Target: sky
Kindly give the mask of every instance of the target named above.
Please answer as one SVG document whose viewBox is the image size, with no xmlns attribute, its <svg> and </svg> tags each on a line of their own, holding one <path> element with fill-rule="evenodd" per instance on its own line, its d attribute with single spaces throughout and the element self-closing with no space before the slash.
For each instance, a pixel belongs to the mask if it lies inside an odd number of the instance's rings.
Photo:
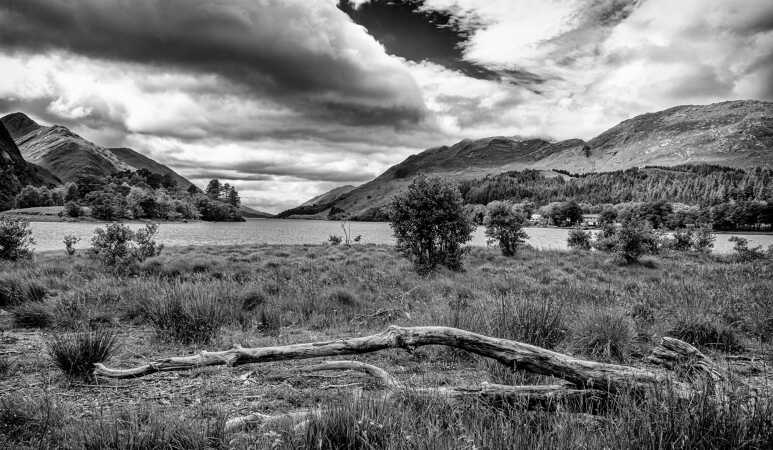
<svg viewBox="0 0 773 450">
<path fill-rule="evenodd" d="M 339 185 L 364 183 L 414 153 L 430 147 L 453 144 L 461 139 L 500 136 L 588 139 L 632 116 L 683 104 L 703 104 L 736 99 L 773 100 L 773 1 L 767 0 L 145 0 L 0 0 L 0 115 L 21 110 L 42 123 L 64 125 L 99 145 L 130 147 L 164 163 L 202 187 L 213 177 L 238 187 L 244 204 L 270 212 L 282 211 Z"/>
</svg>

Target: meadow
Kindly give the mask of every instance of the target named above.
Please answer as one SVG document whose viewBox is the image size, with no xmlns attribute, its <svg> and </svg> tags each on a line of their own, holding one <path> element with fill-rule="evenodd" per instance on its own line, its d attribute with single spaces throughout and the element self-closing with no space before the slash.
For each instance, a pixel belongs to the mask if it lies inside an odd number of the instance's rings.
<svg viewBox="0 0 773 450">
<path fill-rule="evenodd" d="M 502 257 L 498 249 L 471 248 L 462 273 L 441 269 L 427 276 L 417 275 L 408 261 L 387 245 L 243 245 L 174 247 L 144 261 L 127 273 L 107 268 L 81 251 L 70 257 L 61 252 L 37 253 L 33 260 L 0 264 L 0 448 L 381 448 L 770 448 L 773 444 L 773 412 L 766 370 L 773 364 L 773 266 L 769 260 L 739 261 L 728 255 L 668 253 L 647 257 L 639 264 L 622 265 L 600 252 L 519 250 L 514 257 Z M 112 343 L 106 364 L 112 367 L 132 367 L 156 359 L 240 346 L 257 347 L 326 340 L 377 333 L 390 326 L 444 325 L 523 342 L 588 359 L 648 368 L 647 356 L 661 336 L 672 336 L 692 343 L 719 364 L 766 381 L 758 391 L 759 406 L 750 411 L 733 402 L 720 407 L 701 397 L 684 402 L 665 392 L 643 398 L 623 393 L 596 401 L 555 405 L 551 408 L 497 407 L 474 400 L 453 403 L 404 391 L 396 401 L 384 401 L 374 380 L 356 372 L 306 372 L 301 369 L 316 361 L 289 361 L 233 367 L 207 367 L 122 380 L 65 375 L 54 350 L 85 330 L 98 330 Z M 548 384 L 556 381 L 448 347 L 421 347 L 412 352 L 389 350 L 345 358 L 369 363 L 386 370 L 406 386 L 469 386 L 487 382 L 509 384 Z M 226 433 L 225 419 L 254 412 L 273 414 L 310 409 L 324 405 L 326 412 L 300 424 L 283 421 Z"/>
</svg>

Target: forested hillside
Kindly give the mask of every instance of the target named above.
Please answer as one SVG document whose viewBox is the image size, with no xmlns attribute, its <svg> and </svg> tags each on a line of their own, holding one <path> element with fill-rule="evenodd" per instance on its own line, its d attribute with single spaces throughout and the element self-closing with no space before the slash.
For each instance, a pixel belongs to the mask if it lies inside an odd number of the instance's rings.
<svg viewBox="0 0 773 450">
<path fill-rule="evenodd" d="M 549 177 L 535 170 L 515 171 L 473 180 L 460 182 L 460 189 L 467 203 L 484 204 L 497 200 L 531 201 L 538 205 L 559 201 L 573 201 L 595 205 L 631 202 L 643 202 L 664 201 L 703 206 L 710 206 L 731 201 L 773 201 L 773 170 L 760 168 L 745 170 L 705 165 L 684 165 L 673 167 L 653 167 L 601 173 L 573 174 L 562 171 L 555 171 L 565 176 Z"/>
</svg>

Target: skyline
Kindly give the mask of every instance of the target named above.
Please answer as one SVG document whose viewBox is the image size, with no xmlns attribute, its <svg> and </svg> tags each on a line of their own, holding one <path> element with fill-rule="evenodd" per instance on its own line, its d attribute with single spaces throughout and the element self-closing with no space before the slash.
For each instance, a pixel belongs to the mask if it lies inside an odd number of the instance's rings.
<svg viewBox="0 0 773 450">
<path fill-rule="evenodd" d="M 117 0 L 19 1 L 0 1 L 0 61 L 7 74 L 0 82 L 0 114 L 21 111 L 47 124 L 62 124 L 101 146 L 129 146 L 171 167 L 202 187 L 209 178 L 220 178 L 238 187 L 246 205 L 273 212 L 292 207 L 338 185 L 363 183 L 414 152 L 464 139 L 498 135 L 586 139 L 634 115 L 684 104 L 698 104 L 737 99 L 773 100 L 773 5 L 763 1 L 685 1 L 675 5 L 661 0 L 623 1 L 436 0 L 397 2 L 379 0 L 338 3 L 326 0 L 136 1 L 130 6 Z"/>
</svg>

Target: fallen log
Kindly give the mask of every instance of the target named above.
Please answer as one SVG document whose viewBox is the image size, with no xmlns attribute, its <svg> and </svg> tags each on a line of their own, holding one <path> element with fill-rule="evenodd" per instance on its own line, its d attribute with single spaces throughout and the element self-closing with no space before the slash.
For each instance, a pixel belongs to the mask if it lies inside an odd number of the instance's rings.
<svg viewBox="0 0 773 450">
<path fill-rule="evenodd" d="M 449 327 L 404 327 L 392 326 L 383 332 L 369 336 L 281 346 L 254 348 L 235 347 L 229 350 L 214 352 L 203 351 L 196 355 L 165 358 L 137 367 L 126 369 L 109 368 L 101 364 L 95 364 L 94 375 L 111 378 L 133 378 L 146 376 L 158 372 L 187 370 L 201 367 L 223 365 L 234 366 L 279 361 L 360 354 L 389 349 L 403 349 L 411 351 L 417 347 L 429 345 L 442 345 L 461 349 L 478 355 L 496 360 L 508 367 L 563 379 L 582 389 L 594 389 L 610 392 L 653 389 L 667 384 L 679 397 L 690 397 L 695 392 L 689 383 L 677 381 L 669 374 L 663 371 L 584 360 L 535 346 L 515 341 L 491 337 Z"/>
</svg>

